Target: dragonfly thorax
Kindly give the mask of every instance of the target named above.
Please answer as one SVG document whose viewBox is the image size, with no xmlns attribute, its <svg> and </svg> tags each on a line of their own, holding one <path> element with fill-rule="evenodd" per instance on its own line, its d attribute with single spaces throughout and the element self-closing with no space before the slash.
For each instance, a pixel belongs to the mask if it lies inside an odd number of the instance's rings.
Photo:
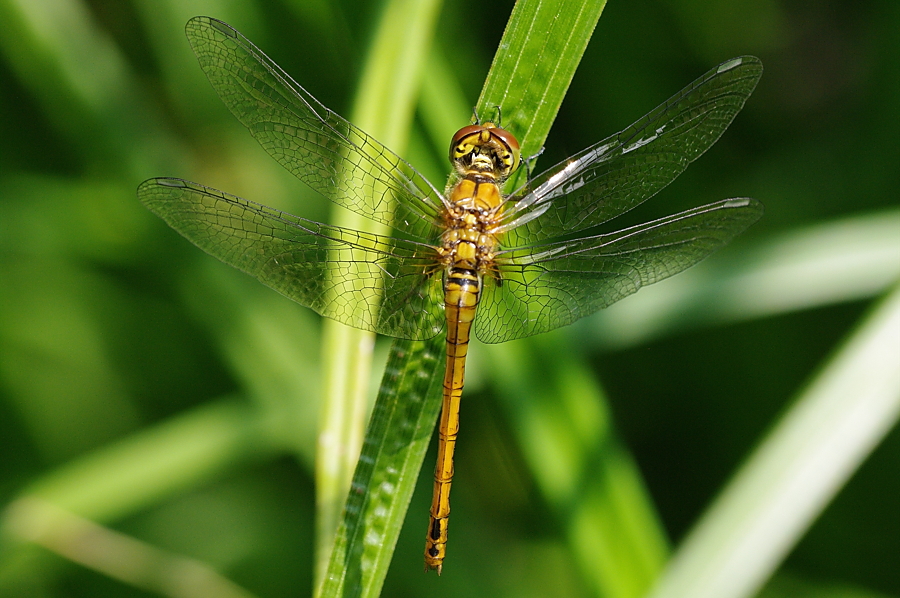
<svg viewBox="0 0 900 598">
<path fill-rule="evenodd" d="M 499 243 L 492 231 L 496 226 L 500 211 L 498 207 L 490 208 L 456 204 L 451 206 L 445 215 L 446 228 L 442 236 L 442 253 L 446 267 L 469 269 L 481 273 L 493 270 L 494 253 Z M 474 198 L 468 198 L 463 204 L 472 202 Z"/>
</svg>

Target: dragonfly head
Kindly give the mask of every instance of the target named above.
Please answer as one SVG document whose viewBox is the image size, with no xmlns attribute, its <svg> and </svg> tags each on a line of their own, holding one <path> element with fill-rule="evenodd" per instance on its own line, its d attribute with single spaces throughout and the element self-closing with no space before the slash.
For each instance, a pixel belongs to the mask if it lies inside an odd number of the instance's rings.
<svg viewBox="0 0 900 598">
<path fill-rule="evenodd" d="M 520 149 L 517 139 L 509 132 L 496 126 L 490 122 L 471 125 L 462 128 L 453 136 L 450 147 L 449 158 L 454 167 L 460 174 L 465 175 L 472 173 L 491 174 L 499 181 L 506 179 L 518 166 L 520 161 Z"/>
</svg>

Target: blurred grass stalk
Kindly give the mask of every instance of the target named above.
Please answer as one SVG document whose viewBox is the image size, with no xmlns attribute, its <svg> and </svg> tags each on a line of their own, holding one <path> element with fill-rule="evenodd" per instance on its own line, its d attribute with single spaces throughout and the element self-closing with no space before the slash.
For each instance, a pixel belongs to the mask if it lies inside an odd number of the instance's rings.
<svg viewBox="0 0 900 598">
<path fill-rule="evenodd" d="M 662 525 L 636 463 L 617 437 L 606 397 L 589 368 L 569 350 L 571 342 L 565 331 L 556 331 L 527 340 L 483 347 L 494 368 L 494 391 L 505 408 L 523 455 L 543 498 L 564 534 L 578 570 L 593 595 L 609 598 L 638 598 L 646 592 L 663 567 L 668 554 L 668 545 Z"/>
<path fill-rule="evenodd" d="M 36 480 L 3 511 L 0 527 L 4 558 L 0 567 L 0 594 L 18 586 L 38 564 L 27 552 L 17 549 L 17 542 L 32 542 L 73 561 L 127 583 L 173 596 L 245 596 L 239 588 L 196 561 L 160 550 L 107 528 L 96 522 L 112 522 L 141 511 L 174 494 L 196 485 L 254 457 L 265 461 L 278 451 L 268 440 L 265 421 L 243 401 L 229 399 L 203 406 L 86 455 Z M 200 583 L 195 589 L 220 588 L 222 593 L 204 594 L 179 585 L 177 571 Z"/>
<path fill-rule="evenodd" d="M 650 598 L 747 598 L 755 594 L 819 514 L 900 418 L 900 285 L 879 304 L 813 380 L 759 446 L 684 541 Z"/>
<path fill-rule="evenodd" d="M 19 498 L 8 506 L 5 524 L 11 533 L 83 566 L 135 587 L 163 596 L 174 598 L 255 598 L 252 594 L 222 576 L 207 564 L 197 560 L 168 552 L 89 520 L 34 496 Z"/>
</svg>

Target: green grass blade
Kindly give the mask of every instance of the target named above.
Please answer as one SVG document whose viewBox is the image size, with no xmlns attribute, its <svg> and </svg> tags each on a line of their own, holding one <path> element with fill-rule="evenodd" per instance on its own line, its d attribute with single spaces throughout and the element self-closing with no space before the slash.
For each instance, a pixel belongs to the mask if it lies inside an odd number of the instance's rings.
<svg viewBox="0 0 900 598">
<path fill-rule="evenodd" d="M 361 448 L 367 410 L 373 334 L 344 326 L 333 321 L 325 321 L 323 329 L 323 401 L 321 409 L 316 473 L 317 507 L 316 536 L 316 588 L 320 585 L 327 566 L 332 544 L 341 516 L 341 510 Z M 386 5 L 367 58 L 350 120 L 400 154 L 405 152 L 414 110 L 424 58 L 427 54 L 441 2 L 436 0 L 413 3 L 395 0 Z M 389 232 L 358 215 L 341 209 L 333 219 L 334 225 L 383 234 Z"/>
<path fill-rule="evenodd" d="M 566 334 L 559 332 L 539 336 L 534 339 L 484 347 L 495 372 L 496 392 L 511 419 L 525 460 L 550 511 L 565 534 L 573 557 L 585 582 L 595 595 L 611 598 L 637 598 L 644 595 L 664 565 L 668 552 L 667 541 L 636 463 L 616 435 L 605 395 L 587 366 L 573 356 Z"/>
<path fill-rule="evenodd" d="M 441 400 L 442 377 L 427 374 L 440 370 L 443 354 L 443 339 L 439 337 L 428 342 L 394 341 L 390 356 L 347 501 L 324 582 L 316 595 L 324 597 L 349 596 L 374 597 L 379 595 L 432 433 Z"/>
<path fill-rule="evenodd" d="M 30 543 L 39 545 L 63 557 L 125 583 L 167 596 L 250 598 L 249 594 L 200 561 L 164 550 L 103 526 L 157 505 L 197 485 L 199 480 L 216 479 L 239 463 L 268 460 L 282 448 L 272 441 L 268 426 L 257 410 L 248 408 L 245 401 L 227 399 L 195 409 L 78 458 L 34 480 L 22 493 L 3 510 L 0 520 L 0 543 L 4 557 L 0 563 L 0 595 L 19 595 L 13 588 L 41 569 L 42 555 L 29 552 Z M 169 574 L 174 571 L 194 577 L 195 583 Z"/>
<path fill-rule="evenodd" d="M 568 0 L 518 1 L 513 11 L 476 107 L 477 114 L 484 120 L 494 117 L 496 108 L 500 107 L 503 127 L 514 133 L 519 140 L 523 156 L 533 155 L 541 149 L 599 18 L 606 4 L 605 0 L 590 2 Z M 518 179 L 510 181 L 506 188 L 512 188 L 525 172 L 521 168 Z"/>
<path fill-rule="evenodd" d="M 682 544 L 651 598 L 744 598 L 753 596 L 832 498 L 900 417 L 900 295 L 899 287 L 872 312 L 800 396 L 740 470 Z"/>
<path fill-rule="evenodd" d="M 268 440 L 267 431 L 257 412 L 234 400 L 224 400 L 198 408 L 81 457 L 37 479 L 22 492 L 21 497 L 39 499 L 76 515 L 100 522 L 110 522 L 131 515 L 171 495 L 196 484 L 197 480 L 217 476 L 220 472 L 233 466 L 240 459 L 253 454 L 264 459 L 279 449 Z"/>
<path fill-rule="evenodd" d="M 96 523 L 34 496 L 19 498 L 9 505 L 6 511 L 4 524 L 8 532 L 81 565 L 132 586 L 146 590 L 152 594 L 172 598 L 254 598 L 253 594 L 221 575 L 210 566 L 198 560 L 158 548 L 148 543 Z M 0 591 L 6 596 L 21 596 L 32 593 L 15 587 L 23 580 L 15 579 L 20 570 L 14 565 L 0 568 Z"/>
</svg>

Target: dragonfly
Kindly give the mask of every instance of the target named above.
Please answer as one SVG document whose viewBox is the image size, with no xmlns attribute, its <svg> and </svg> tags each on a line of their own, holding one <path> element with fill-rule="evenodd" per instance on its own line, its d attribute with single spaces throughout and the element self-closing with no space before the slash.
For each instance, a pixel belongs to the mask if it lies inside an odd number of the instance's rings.
<svg viewBox="0 0 900 598">
<path fill-rule="evenodd" d="M 249 40 L 224 22 L 205 16 L 188 21 L 185 32 L 203 71 L 227 107 L 276 161 L 324 197 L 394 231 L 389 237 L 310 221 L 203 185 L 176 178 L 150 178 L 138 187 L 139 201 L 195 245 L 291 299 L 343 324 L 391 337 L 421 341 L 446 335 L 446 362 L 433 495 L 425 549 L 425 568 L 441 571 L 447 547 L 450 492 L 467 353 L 472 331 L 482 343 L 499 343 L 543 333 L 574 322 L 693 265 L 733 239 L 762 216 L 762 204 L 751 198 L 727 199 L 617 231 L 598 234 L 597 227 L 654 196 L 719 139 L 751 94 L 763 72 L 761 62 L 752 55 L 731 59 L 714 68 L 630 126 L 528 180 L 517 190 L 505 195 L 503 185 L 524 161 L 516 137 L 497 123 L 477 121 L 458 130 L 448 148 L 453 172 L 443 193 L 409 163 L 314 98 Z"/>
</svg>

